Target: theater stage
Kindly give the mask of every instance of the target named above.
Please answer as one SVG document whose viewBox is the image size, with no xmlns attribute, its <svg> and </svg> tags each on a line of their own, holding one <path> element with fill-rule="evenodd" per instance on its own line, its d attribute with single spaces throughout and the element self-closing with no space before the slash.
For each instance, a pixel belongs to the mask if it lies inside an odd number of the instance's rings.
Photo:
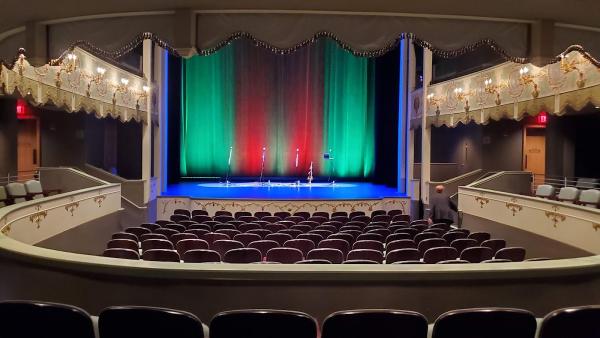
<svg viewBox="0 0 600 338">
<path fill-rule="evenodd" d="M 179 208 L 192 210 L 197 209 L 207 210 L 211 214 L 218 210 L 241 211 L 267 211 L 271 212 L 282 211 L 294 212 L 301 211 L 326 211 L 330 212 L 339 211 L 364 211 L 368 213 L 373 210 L 380 209 L 386 210 L 395 209 L 401 209 L 405 214 L 410 212 L 410 198 L 393 188 L 387 186 L 364 182 L 337 182 L 333 184 L 320 182 L 309 184 L 305 182 L 298 184 L 290 182 L 236 182 L 228 184 L 216 182 L 187 181 L 169 185 L 167 191 L 158 197 L 157 219 L 166 219 L 172 214 L 173 210 Z"/>
</svg>

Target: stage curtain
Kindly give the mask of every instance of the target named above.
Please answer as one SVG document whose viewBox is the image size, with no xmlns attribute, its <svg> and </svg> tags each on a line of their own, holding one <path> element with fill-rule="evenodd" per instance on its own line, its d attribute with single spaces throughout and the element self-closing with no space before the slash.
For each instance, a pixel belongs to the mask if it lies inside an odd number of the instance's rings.
<svg viewBox="0 0 600 338">
<path fill-rule="evenodd" d="M 218 52 L 207 56 L 196 56 L 184 61 L 184 82 L 181 126 L 181 175 L 224 177 L 228 170 L 229 147 L 232 147 L 231 176 L 259 176 L 262 168 L 262 152 L 265 147 L 264 175 L 296 177 L 305 180 L 311 163 L 313 163 L 314 176 L 329 174 L 332 168 L 334 177 L 355 178 L 366 178 L 372 175 L 374 166 L 374 113 L 372 97 L 374 93 L 373 75 L 374 59 L 355 57 L 330 40 L 322 39 L 289 55 L 279 55 L 255 46 L 250 40 L 237 40 Z M 333 161 L 323 161 L 323 154 L 331 149 L 334 157 Z"/>
<path fill-rule="evenodd" d="M 214 173 L 226 173 L 229 147 L 233 145 L 234 137 L 234 131 L 231 127 L 234 122 L 234 112 L 235 108 L 234 91 L 235 80 L 234 73 L 235 62 L 233 46 L 228 46 L 218 53 L 210 56 L 193 58 L 183 62 L 184 71 L 182 103 L 181 134 L 181 164 L 180 168 L 182 176 L 212 175 Z"/>
<path fill-rule="evenodd" d="M 328 40 L 325 47 L 324 114 L 324 136 L 323 141 L 326 149 L 331 152 L 333 160 L 325 161 L 330 166 L 334 176 L 348 177 L 367 177 L 372 173 L 374 160 L 374 121 L 373 100 L 370 94 L 373 90 L 373 81 L 369 81 L 369 76 L 374 74 L 368 71 L 374 66 L 367 58 L 359 58 L 338 47 L 335 42 Z"/>
</svg>

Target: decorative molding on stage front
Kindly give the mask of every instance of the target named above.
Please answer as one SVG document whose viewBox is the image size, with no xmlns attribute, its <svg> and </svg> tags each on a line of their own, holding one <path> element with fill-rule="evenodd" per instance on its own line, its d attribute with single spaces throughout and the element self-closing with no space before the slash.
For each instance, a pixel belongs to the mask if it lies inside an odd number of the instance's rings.
<svg viewBox="0 0 600 338">
<path fill-rule="evenodd" d="M 32 104 L 38 106 L 51 104 L 69 112 L 75 112 L 84 111 L 89 114 L 93 113 L 99 118 L 111 117 L 124 122 L 134 120 L 139 122 L 148 123 L 150 119 L 147 109 L 147 100 L 151 100 L 151 90 L 149 82 L 144 78 L 122 69 L 91 54 L 80 48 L 76 47 L 64 57 L 39 67 L 32 66 L 27 60 L 22 49 L 16 61 L 12 66 L 0 65 L 0 95 L 19 95 Z"/>
<path fill-rule="evenodd" d="M 526 115 L 535 116 L 542 111 L 558 116 L 566 114 L 570 109 L 577 111 L 589 104 L 596 106 L 600 105 L 600 68 L 576 50 L 561 56 L 558 62 L 542 67 L 537 67 L 531 64 L 525 65 L 509 62 L 455 79 L 428 86 L 426 95 L 423 95 L 423 89 L 412 91 L 410 100 L 411 128 L 420 127 L 422 115 L 425 109 L 428 125 L 455 127 L 460 123 L 467 124 L 471 122 L 479 124 L 486 124 L 493 120 L 507 119 L 522 120 Z"/>
<path fill-rule="evenodd" d="M 402 210 L 403 214 L 410 214 L 410 197 L 405 197 L 374 199 L 346 200 L 267 200 L 197 199 L 186 197 L 158 197 L 157 208 L 157 219 L 169 219 L 175 209 L 200 210 L 206 210 L 211 216 L 217 211 L 226 210 L 234 213 L 238 211 L 248 211 L 253 213 L 259 211 L 266 211 L 272 213 L 282 211 L 293 213 L 301 211 L 313 212 L 318 211 L 332 212 L 341 211 L 351 212 L 354 211 L 363 211 L 368 214 L 374 210 L 388 210 L 397 209 Z"/>
</svg>

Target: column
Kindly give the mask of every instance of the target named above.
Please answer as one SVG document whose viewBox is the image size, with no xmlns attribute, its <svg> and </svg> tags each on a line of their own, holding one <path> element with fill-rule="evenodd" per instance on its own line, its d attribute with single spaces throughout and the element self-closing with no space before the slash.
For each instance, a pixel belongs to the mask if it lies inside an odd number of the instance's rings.
<svg viewBox="0 0 600 338">
<path fill-rule="evenodd" d="M 430 109 L 427 100 L 428 88 L 432 79 L 432 70 L 433 66 L 432 61 L 432 52 L 426 48 L 424 48 L 423 65 L 423 90 L 422 94 L 423 110 L 421 128 L 422 133 L 421 178 L 421 200 L 426 207 L 429 203 L 429 193 L 430 171 L 430 166 L 431 162 L 430 158 L 431 138 L 431 127 L 427 121 L 427 113 Z"/>
<path fill-rule="evenodd" d="M 147 119 L 147 123 L 143 124 L 142 129 L 142 179 L 145 183 L 144 196 L 144 203 L 148 203 L 151 199 L 150 190 L 151 192 L 151 144 L 152 122 L 151 118 L 152 102 L 152 95 L 151 95 L 146 99 Z M 152 64 L 153 44 L 151 40 L 144 40 L 143 43 L 142 66 L 142 71 L 147 85 L 151 87 L 152 77 Z"/>
<path fill-rule="evenodd" d="M 158 119 L 158 126 L 153 127 L 154 143 L 154 176 L 156 179 L 157 193 L 159 194 L 165 191 L 167 187 L 168 173 L 167 160 L 168 138 L 168 97 L 169 93 L 168 82 L 168 52 L 160 47 L 154 46 L 154 83 L 156 87 L 154 90 L 156 97 L 156 107 Z"/>
<path fill-rule="evenodd" d="M 23 46 L 26 50 L 26 54 L 29 62 L 35 66 L 40 66 L 46 64 L 49 60 L 48 49 L 48 34 L 47 25 L 42 24 L 35 22 L 31 22 L 26 25 L 25 34 L 25 46 Z"/>
<path fill-rule="evenodd" d="M 408 99 L 407 106 L 409 107 L 407 111 L 407 145 L 406 168 L 407 194 L 414 192 L 414 188 L 411 180 L 413 179 L 414 159 L 414 130 L 410 127 L 412 109 L 411 94 L 416 88 L 416 58 L 414 45 L 411 39 L 409 40 L 408 47 Z"/>
<path fill-rule="evenodd" d="M 408 54 L 410 42 L 408 39 L 404 39 L 400 42 L 399 51 L 399 91 L 398 99 L 399 97 L 398 108 L 399 113 L 398 120 L 398 145 L 397 168 L 397 178 L 398 192 L 408 194 L 407 168 L 408 140 L 407 133 L 409 129 L 408 123 L 409 123 L 408 99 L 409 95 L 408 77 L 409 71 L 409 54 Z"/>
</svg>

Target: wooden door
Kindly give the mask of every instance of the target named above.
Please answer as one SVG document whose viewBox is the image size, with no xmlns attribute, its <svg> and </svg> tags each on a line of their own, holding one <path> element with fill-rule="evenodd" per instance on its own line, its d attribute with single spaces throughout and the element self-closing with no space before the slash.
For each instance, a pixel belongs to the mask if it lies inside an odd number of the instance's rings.
<svg viewBox="0 0 600 338">
<path fill-rule="evenodd" d="M 39 147 L 39 124 L 37 119 L 20 119 L 18 123 L 18 174 L 20 179 L 29 179 L 33 174 L 33 172 L 39 168 L 39 160 L 40 156 Z"/>
<path fill-rule="evenodd" d="M 524 170 L 534 173 L 536 182 L 539 181 L 543 182 L 545 174 L 545 157 L 546 153 L 545 140 L 545 128 L 527 127 L 525 131 L 524 145 L 523 156 L 524 154 L 523 165 Z"/>
</svg>

